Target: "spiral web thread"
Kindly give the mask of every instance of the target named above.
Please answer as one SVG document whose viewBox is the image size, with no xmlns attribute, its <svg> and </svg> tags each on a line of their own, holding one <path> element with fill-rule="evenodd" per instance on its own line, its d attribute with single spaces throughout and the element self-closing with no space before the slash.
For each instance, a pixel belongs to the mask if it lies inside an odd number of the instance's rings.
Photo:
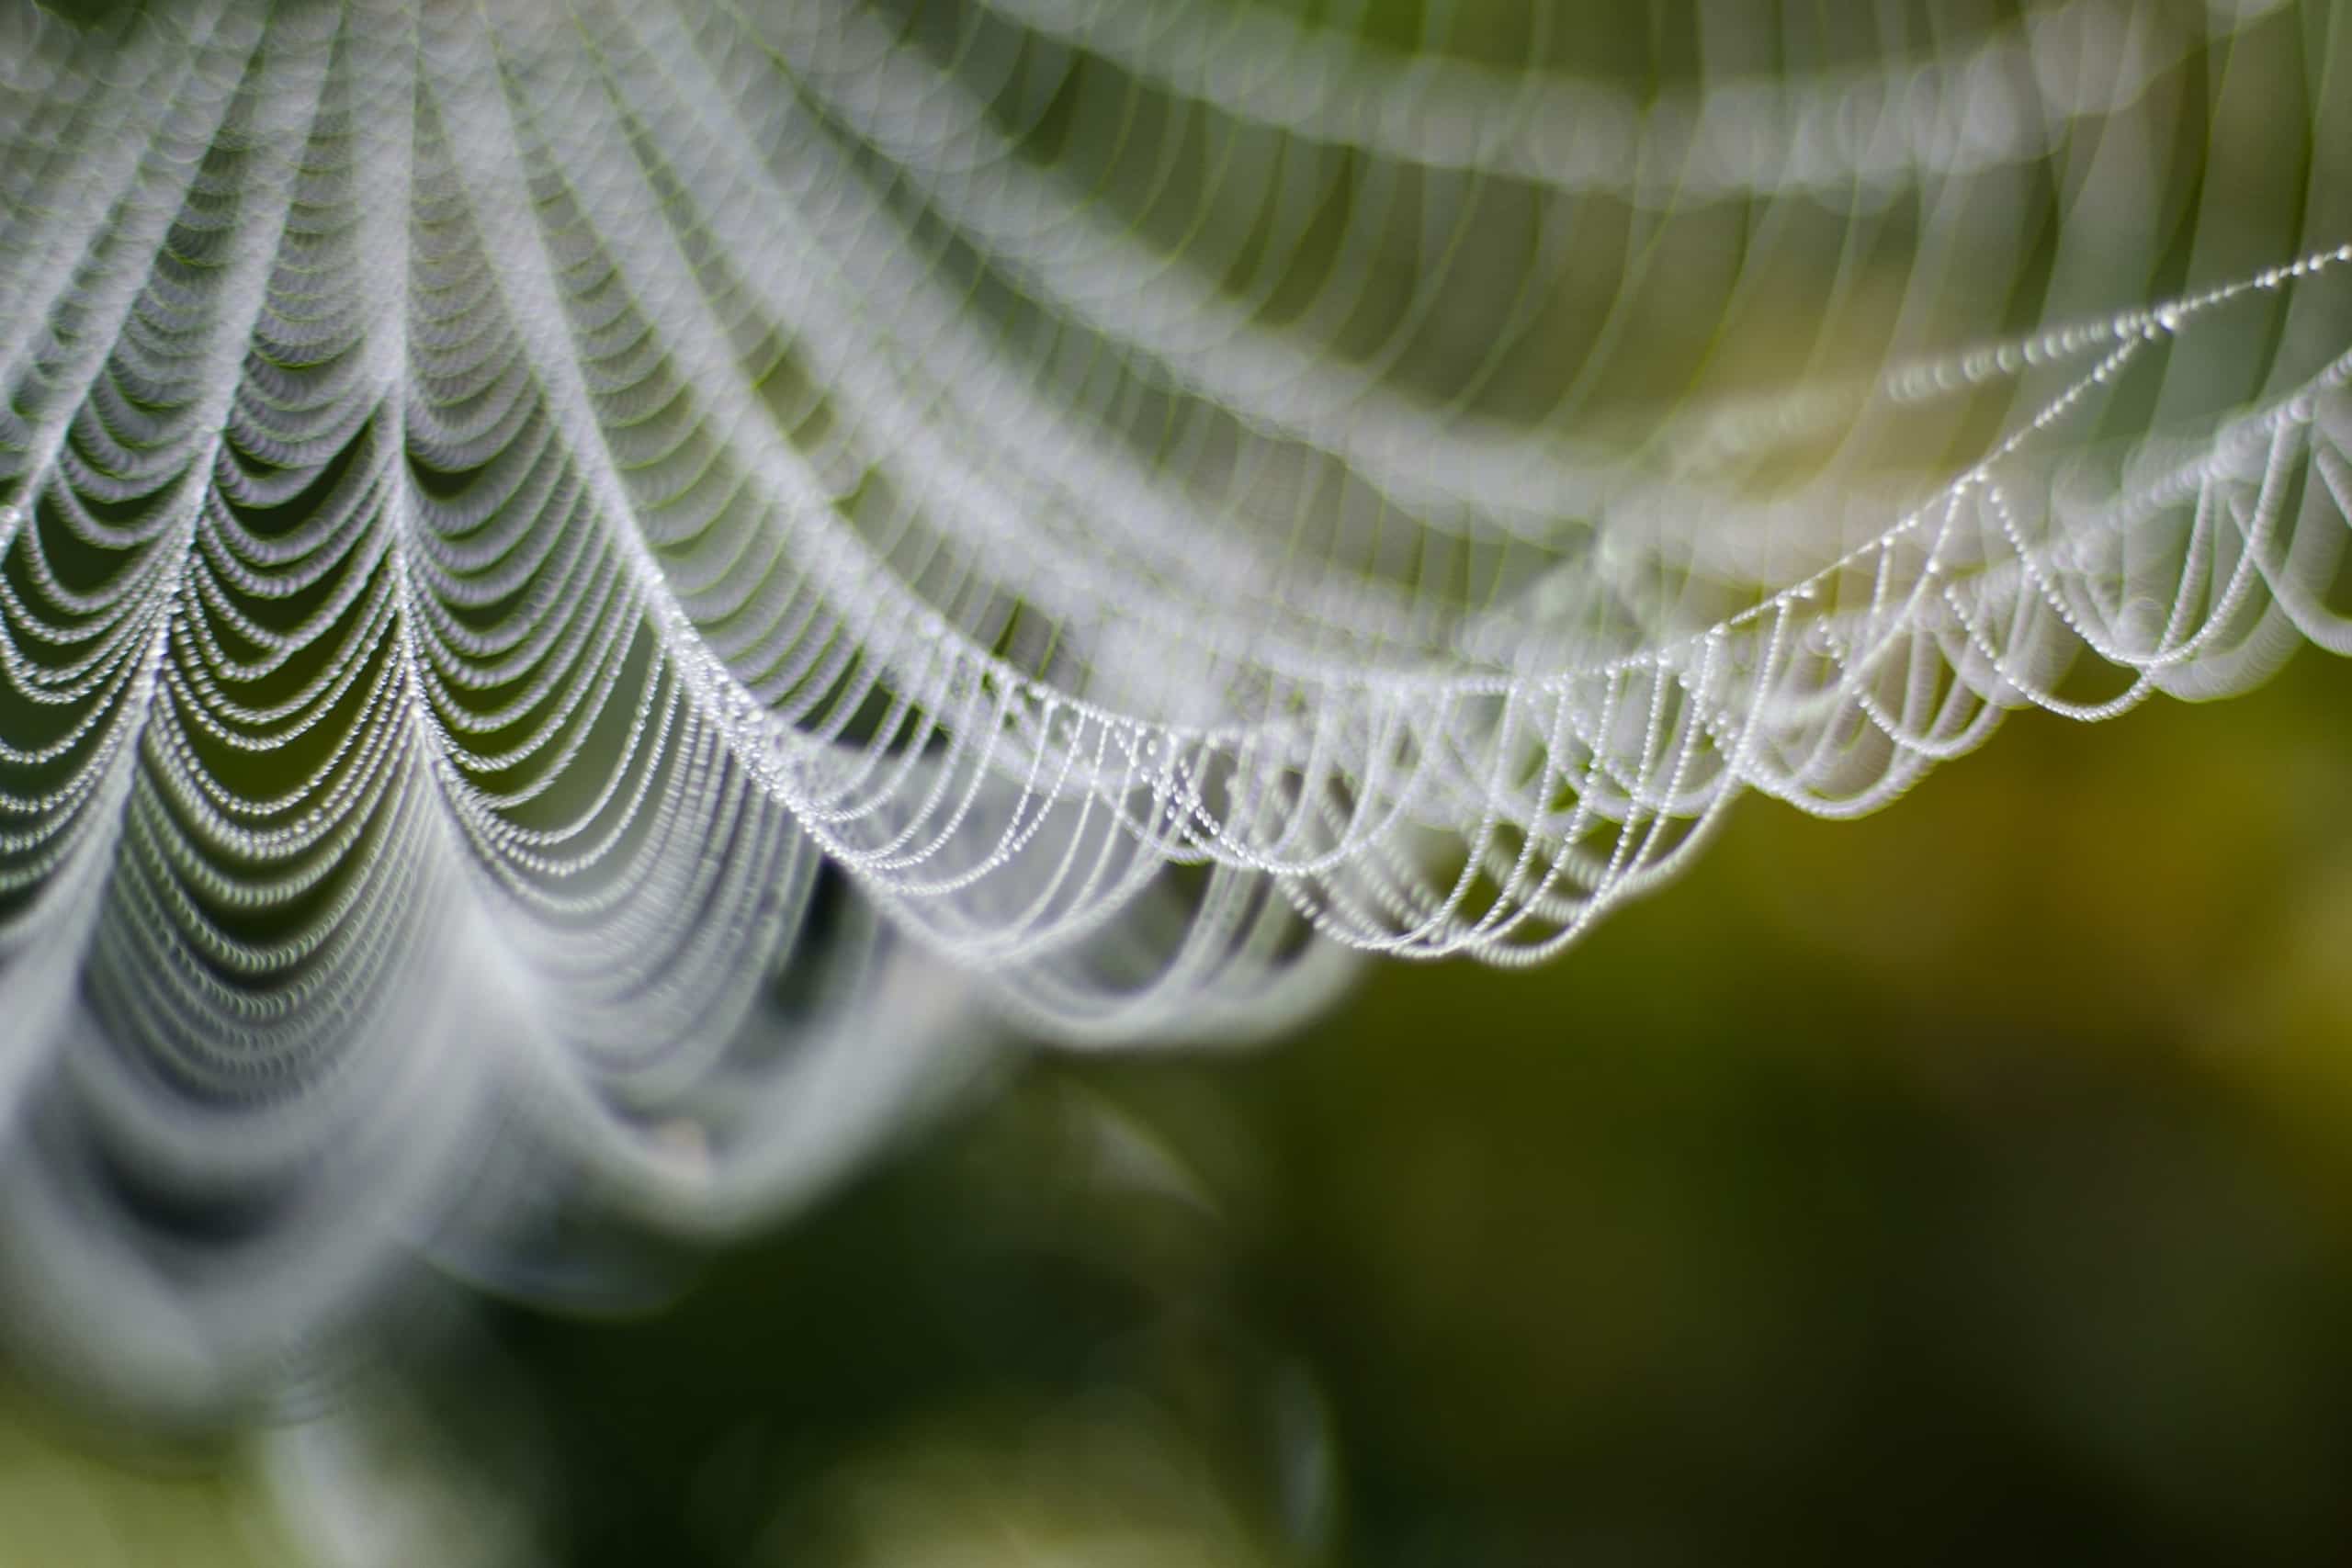
<svg viewBox="0 0 2352 1568">
<path fill-rule="evenodd" d="M 2083 718 L 2248 687 L 2305 642 L 2352 652 L 2352 618 L 2333 604 L 2352 483 L 2352 19 L 2335 4 L 1380 6 L 1114 0 L 533 0 L 334 6 L 204 0 L 74 26 L 21 12 L 0 78 L 0 1104 L 18 1123 L 4 1190 L 18 1316 L 150 1348 L 135 1375 L 209 1389 L 349 1309 L 410 1245 L 506 1282 L 531 1273 L 514 1214 L 583 1181 L 676 1221 L 720 1224 L 807 1190 L 958 1057 L 961 983 L 1037 1028 L 1080 1040 L 1226 1034 L 1294 1019 L 1328 993 L 1344 949 L 1532 962 L 1677 866 L 1744 788 L 1830 816 L 1872 810 L 2027 703 Z"/>
</svg>

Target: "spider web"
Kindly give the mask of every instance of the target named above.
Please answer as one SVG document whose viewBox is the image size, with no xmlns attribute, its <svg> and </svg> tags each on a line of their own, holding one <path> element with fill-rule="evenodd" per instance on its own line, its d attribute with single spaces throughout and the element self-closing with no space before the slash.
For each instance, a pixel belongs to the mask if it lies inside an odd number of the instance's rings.
<svg viewBox="0 0 2352 1568">
<path fill-rule="evenodd" d="M 810 1190 L 967 1061 L 970 993 L 1029 1028 L 1073 1041 L 1226 1037 L 1296 1020 L 1329 995 L 1350 950 L 1534 962 L 1676 867 L 1747 789 L 1829 816 L 1874 810 L 2026 704 L 2084 718 L 2249 687 L 2304 643 L 2352 651 L 2338 570 L 2352 486 L 2352 25 L 2335 4 L 1317 4 L 1084 0 L 501 0 L 338 6 L 190 0 L 69 23 L 23 9 L 0 72 L 0 1085 L 11 1315 L 97 1375 L 206 1398 L 350 1317 L 420 1246 L 458 1271 L 538 1289 L 531 1229 L 580 1193 L 684 1225 L 733 1224 Z"/>
</svg>

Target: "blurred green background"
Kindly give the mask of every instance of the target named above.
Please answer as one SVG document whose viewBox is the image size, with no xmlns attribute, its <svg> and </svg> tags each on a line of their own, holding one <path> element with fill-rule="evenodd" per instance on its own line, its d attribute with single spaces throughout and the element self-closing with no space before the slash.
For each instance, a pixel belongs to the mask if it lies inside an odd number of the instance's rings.
<svg viewBox="0 0 2352 1568">
<path fill-rule="evenodd" d="M 2352 1545 L 2352 751 L 2341 740 L 2352 670 L 2311 658 L 2254 699 L 2206 708 L 2155 707 L 2098 730 L 2030 716 L 1879 818 L 1828 826 L 1753 799 L 1687 880 L 1612 919 L 1555 967 L 1515 976 L 1461 966 L 1372 969 L 1350 1008 L 1283 1048 L 1231 1057 L 1037 1058 L 1007 1087 L 775 1244 L 721 1262 L 672 1314 L 622 1329 L 514 1319 L 504 1335 L 548 1399 L 574 1562 L 1234 1562 L 1448 1564 L 1938 1561 L 2335 1562 Z M 1086 1436 L 1100 1426 L 1157 1451 L 1137 1481 Z M 1127 1524 L 1166 1555 L 1109 1551 Z"/>
<path fill-rule="evenodd" d="M 2351 668 L 2310 657 L 2256 696 L 2204 709 L 2164 705 L 2093 730 L 2026 716 L 1885 815 L 1835 826 L 1749 800 L 1693 874 L 1538 973 L 1376 966 L 1346 1009 L 1293 1042 L 1227 1055 L 1027 1056 L 819 1210 L 755 1246 L 682 1264 L 680 1299 L 629 1322 L 587 1322 L 499 1308 L 477 1342 L 381 1371 L 336 1422 L 168 1461 L 73 1437 L 19 1398 L 0 1441 L 0 1558 L 16 1564 L 295 1562 L 582 1564 L 1510 1564 L 1933 1561 L 2335 1562 L 2352 1534 L 2352 801 Z M 341 1526 L 283 1519 L 288 1476 L 347 1498 Z"/>
</svg>

